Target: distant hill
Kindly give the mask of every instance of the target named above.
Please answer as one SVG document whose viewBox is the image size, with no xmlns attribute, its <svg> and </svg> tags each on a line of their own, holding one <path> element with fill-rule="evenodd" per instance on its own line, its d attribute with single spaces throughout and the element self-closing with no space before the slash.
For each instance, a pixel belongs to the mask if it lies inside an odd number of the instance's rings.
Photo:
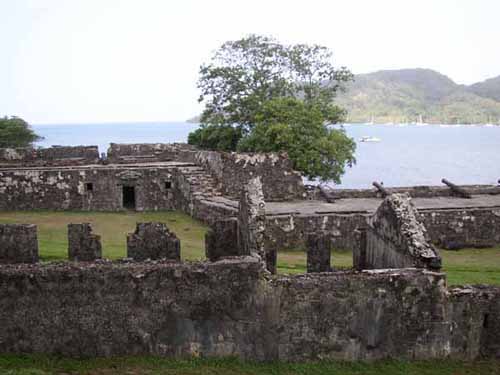
<svg viewBox="0 0 500 375">
<path fill-rule="evenodd" d="M 377 123 L 400 122 L 416 122 L 421 120 L 428 123 L 491 123 L 500 124 L 500 77 L 487 80 L 470 86 L 458 85 L 449 78 L 435 71 L 427 69 L 406 69 L 402 70 L 388 70 L 355 76 L 355 81 L 349 84 L 345 93 L 340 94 L 336 102 L 348 110 L 348 122 L 368 122 L 373 121 Z"/>
</svg>

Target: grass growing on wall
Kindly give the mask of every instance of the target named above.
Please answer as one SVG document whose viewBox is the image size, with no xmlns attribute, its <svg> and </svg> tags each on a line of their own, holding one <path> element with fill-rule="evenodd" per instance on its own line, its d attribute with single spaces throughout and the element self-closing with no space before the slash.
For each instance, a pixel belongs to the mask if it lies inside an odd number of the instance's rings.
<svg viewBox="0 0 500 375">
<path fill-rule="evenodd" d="M 169 211 L 140 213 L 136 212 L 65 212 L 43 211 L 19 211 L 15 212 L 0 212 L 0 223 L 32 223 L 38 226 L 39 247 L 41 259 L 45 261 L 63 259 L 67 259 L 67 224 L 88 222 L 92 224 L 94 233 L 101 235 L 103 247 L 103 256 L 112 259 L 126 257 L 126 234 L 134 231 L 136 222 L 158 221 L 166 223 L 169 228 L 177 234 L 181 241 L 181 255 L 183 260 L 196 260 L 205 259 L 204 244 L 204 236 L 209 227 L 183 213 Z M 457 251 L 449 251 L 441 250 L 441 255 L 443 259 L 444 271 L 447 275 L 449 285 L 470 284 L 489 284 L 500 285 L 500 248 L 492 249 L 464 249 Z M 279 251 L 278 258 L 278 272 L 292 274 L 302 273 L 306 272 L 306 253 L 302 250 Z M 339 269 L 352 267 L 352 252 L 335 250 L 332 253 L 332 267 Z"/>
<path fill-rule="evenodd" d="M 99 375 L 122 374 L 136 375 L 140 374 L 217 375 L 264 375 L 268 374 L 283 375 L 313 374 L 372 375 L 378 374 L 393 375 L 397 374 L 412 375 L 429 375 L 433 374 L 452 375 L 498 374 L 500 369 L 500 360 L 479 361 L 466 363 L 458 361 L 444 360 L 422 361 L 409 362 L 390 360 L 370 362 L 338 362 L 326 361 L 306 363 L 290 363 L 276 362 L 266 363 L 244 362 L 232 358 L 220 359 L 192 359 L 176 360 L 153 357 L 129 357 L 121 358 L 76 360 L 37 355 L 22 356 L 2 355 L 0 359 L 0 373 L 6 375 L 29 375 L 74 374 Z"/>
</svg>

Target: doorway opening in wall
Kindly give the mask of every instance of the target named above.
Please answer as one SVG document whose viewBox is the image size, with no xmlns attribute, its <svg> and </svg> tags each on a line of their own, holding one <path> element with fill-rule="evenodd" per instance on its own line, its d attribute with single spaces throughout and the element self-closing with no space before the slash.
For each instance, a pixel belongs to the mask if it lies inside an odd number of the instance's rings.
<svg viewBox="0 0 500 375">
<path fill-rule="evenodd" d="M 136 206 L 136 204 L 135 187 L 131 186 L 122 186 L 123 208 L 135 210 Z"/>
</svg>

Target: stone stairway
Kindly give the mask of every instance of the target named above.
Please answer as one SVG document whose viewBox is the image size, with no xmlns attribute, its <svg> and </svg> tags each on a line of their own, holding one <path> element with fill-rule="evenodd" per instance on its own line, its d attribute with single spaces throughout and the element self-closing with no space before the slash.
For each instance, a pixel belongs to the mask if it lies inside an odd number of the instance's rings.
<svg viewBox="0 0 500 375">
<path fill-rule="evenodd" d="M 181 204 L 182 210 L 191 216 L 211 225 L 217 220 L 237 215 L 238 207 L 238 202 L 223 196 L 220 186 L 214 177 L 203 168 L 199 166 L 184 166 L 177 169 L 179 174 L 178 181 L 182 186 L 178 187 L 184 198 Z"/>
</svg>

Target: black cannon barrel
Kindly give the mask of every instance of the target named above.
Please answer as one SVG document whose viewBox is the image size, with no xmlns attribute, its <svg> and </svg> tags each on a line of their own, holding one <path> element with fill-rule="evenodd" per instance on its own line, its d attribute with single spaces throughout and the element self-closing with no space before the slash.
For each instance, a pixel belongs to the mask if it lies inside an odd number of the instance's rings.
<svg viewBox="0 0 500 375">
<path fill-rule="evenodd" d="M 384 198 L 388 196 L 389 194 L 387 190 L 379 183 L 375 181 L 372 184 L 373 186 L 377 188 L 377 189 L 381 194 Z"/>
<path fill-rule="evenodd" d="M 460 196 L 460 197 L 469 199 L 473 197 L 467 192 L 467 191 L 453 183 L 444 178 L 441 180 L 443 184 L 447 185 L 455 195 Z"/>
</svg>

